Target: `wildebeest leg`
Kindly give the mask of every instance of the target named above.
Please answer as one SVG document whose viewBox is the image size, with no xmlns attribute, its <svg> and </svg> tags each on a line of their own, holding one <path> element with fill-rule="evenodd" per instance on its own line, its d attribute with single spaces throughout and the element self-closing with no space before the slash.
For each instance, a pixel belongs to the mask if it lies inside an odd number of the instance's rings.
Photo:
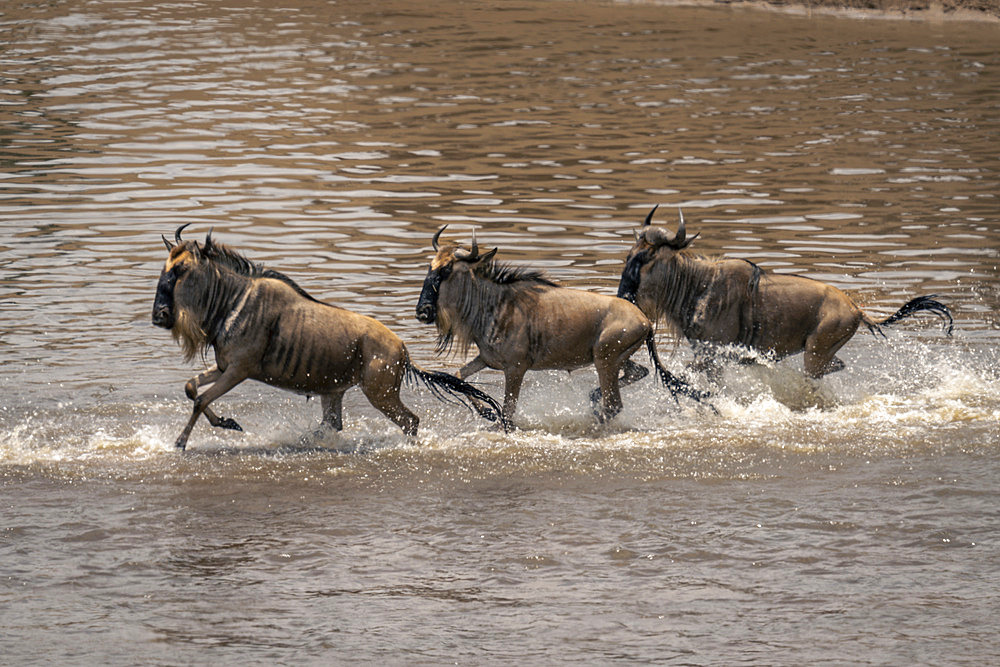
<svg viewBox="0 0 1000 667">
<path fill-rule="evenodd" d="M 595 411 L 599 422 L 603 423 L 610 420 L 622 410 L 622 404 L 618 374 L 618 368 L 611 364 L 595 363 L 601 387 L 602 405 L 601 410 Z"/>
<path fill-rule="evenodd" d="M 246 374 L 240 371 L 234 366 L 230 366 L 226 371 L 222 373 L 208 389 L 199 396 L 193 399 L 194 405 L 191 417 L 180 435 L 175 442 L 175 447 L 184 450 L 191 432 L 199 416 L 205 411 L 209 404 L 246 379 Z"/>
<path fill-rule="evenodd" d="M 477 355 L 474 359 L 460 369 L 457 374 L 458 378 L 463 380 L 477 372 L 487 367 L 487 365 L 481 355 Z M 480 414 L 489 409 L 483 402 L 473 397 L 468 397 L 468 399 L 475 407 Z"/>
<path fill-rule="evenodd" d="M 619 387 L 625 387 L 644 378 L 649 373 L 649 369 L 627 358 L 623 365 L 623 371 L 619 381 Z M 593 389 L 589 396 L 591 403 L 596 409 L 596 405 L 601 402 L 602 396 L 602 392 L 600 387 Z"/>
<path fill-rule="evenodd" d="M 627 386 L 642 379 L 648 375 L 649 371 L 647 368 L 635 362 L 630 359 L 626 359 L 623 365 L 623 372 L 620 381 L 620 386 L 623 387 Z"/>
<path fill-rule="evenodd" d="M 463 380 L 475 373 L 487 367 L 486 363 L 480 354 L 471 361 L 460 369 L 457 374 L 458 377 Z"/>
<path fill-rule="evenodd" d="M 504 417 L 511 424 L 515 413 L 518 400 L 526 369 L 520 366 L 505 369 L 505 395 L 503 407 Z"/>
<path fill-rule="evenodd" d="M 612 419 L 623 409 L 620 388 L 619 371 L 625 369 L 623 374 L 628 380 L 629 384 L 648 374 L 648 370 L 631 361 L 630 358 L 651 333 L 648 323 L 628 331 L 623 331 L 613 334 L 609 330 L 601 335 L 594 350 L 594 361 L 599 380 L 602 400 L 602 409 L 597 414 L 598 420 L 603 423 Z"/>
<path fill-rule="evenodd" d="M 409 436 L 416 436 L 419 418 L 400 401 L 398 387 L 394 393 L 376 392 L 369 394 L 362 385 L 362 390 L 373 406 L 384 414 L 398 426 Z"/>
<path fill-rule="evenodd" d="M 185 386 L 185 392 L 188 398 L 194 401 L 197 397 L 197 391 L 202 385 L 215 383 L 222 373 L 217 366 L 213 367 L 188 381 Z M 240 431 L 244 429 L 233 419 L 220 417 L 209 407 L 205 407 L 203 413 L 213 427 L 217 427 Z"/>
<path fill-rule="evenodd" d="M 402 382 L 404 365 L 402 360 L 387 362 L 376 357 L 369 361 L 363 371 L 361 383 L 362 391 L 371 404 L 403 430 L 407 436 L 416 436 L 419 418 L 400 401 L 400 387 Z"/>
<path fill-rule="evenodd" d="M 857 321 L 853 327 L 845 323 L 837 322 L 831 325 L 820 326 L 814 333 L 807 338 L 804 353 L 804 369 L 807 376 L 817 379 L 828 373 L 840 370 L 844 367 L 844 363 L 835 356 L 839 349 L 855 334 L 857 327 Z"/>
<path fill-rule="evenodd" d="M 323 413 L 321 425 L 332 428 L 337 431 L 341 431 L 343 427 L 342 416 L 342 400 L 345 392 L 336 392 L 321 396 L 321 402 Z"/>
<path fill-rule="evenodd" d="M 825 370 L 825 374 L 829 374 L 837 372 L 843 370 L 846 366 L 845 362 L 843 362 L 839 357 L 835 356 L 827 365 Z"/>
<path fill-rule="evenodd" d="M 713 344 L 702 344 L 700 343 L 693 346 L 694 358 L 688 367 L 697 372 L 703 372 L 712 384 L 718 384 L 721 379 L 722 371 L 718 356 L 718 350 Z"/>
</svg>

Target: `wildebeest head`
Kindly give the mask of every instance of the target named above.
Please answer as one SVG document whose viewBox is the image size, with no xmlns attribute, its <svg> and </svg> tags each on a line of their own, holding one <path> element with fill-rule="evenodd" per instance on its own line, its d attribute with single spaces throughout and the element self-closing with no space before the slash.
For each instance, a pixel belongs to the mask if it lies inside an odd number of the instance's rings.
<svg viewBox="0 0 1000 667">
<path fill-rule="evenodd" d="M 455 274 L 466 272 L 474 272 L 477 267 L 487 265 L 497 253 L 498 247 L 481 255 L 474 234 L 471 249 L 467 250 L 454 244 L 438 245 L 441 234 L 448 225 L 444 225 L 433 236 L 432 245 L 436 253 L 430 264 L 416 308 L 416 318 L 426 324 L 435 323 L 438 316 L 438 301 L 442 284 Z"/>
<path fill-rule="evenodd" d="M 181 239 L 181 233 L 190 223 L 177 227 L 174 237 L 176 242 L 171 243 L 166 237 L 162 237 L 169 254 L 160 275 L 152 311 L 152 324 L 165 329 L 173 329 L 177 323 L 178 316 L 177 297 L 183 291 L 184 279 L 198 267 L 203 258 L 211 254 L 214 248 L 210 231 L 203 246 L 196 241 Z"/>
<path fill-rule="evenodd" d="M 676 233 L 672 234 L 663 227 L 651 226 L 651 221 L 658 204 L 649 213 L 645 219 L 641 231 L 636 232 L 636 242 L 628 254 L 619 284 L 618 297 L 634 303 L 642 280 L 644 270 L 655 257 L 668 262 L 676 253 L 688 247 L 699 234 L 687 239 L 683 213 L 679 211 L 680 221 Z"/>
</svg>

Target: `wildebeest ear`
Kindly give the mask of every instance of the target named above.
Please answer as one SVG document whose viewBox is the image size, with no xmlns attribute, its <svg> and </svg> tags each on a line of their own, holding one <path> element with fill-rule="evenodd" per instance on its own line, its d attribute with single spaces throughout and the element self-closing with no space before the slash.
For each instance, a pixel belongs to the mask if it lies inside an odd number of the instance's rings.
<svg viewBox="0 0 1000 667">
<path fill-rule="evenodd" d="M 488 263 L 495 256 L 498 251 L 498 247 L 496 247 L 478 258 L 478 263 Z"/>
<path fill-rule="evenodd" d="M 700 231 L 693 236 L 689 239 L 687 239 L 677 248 L 678 250 L 686 248 L 691 245 L 694 240 L 700 235 Z"/>
<path fill-rule="evenodd" d="M 165 236 L 161 234 L 161 237 L 168 251 L 172 251 L 174 247 Z"/>
<path fill-rule="evenodd" d="M 212 227 L 207 234 L 204 245 L 204 251 L 206 255 L 211 255 L 215 248 L 212 238 L 212 232 L 214 231 L 214 227 Z"/>
</svg>

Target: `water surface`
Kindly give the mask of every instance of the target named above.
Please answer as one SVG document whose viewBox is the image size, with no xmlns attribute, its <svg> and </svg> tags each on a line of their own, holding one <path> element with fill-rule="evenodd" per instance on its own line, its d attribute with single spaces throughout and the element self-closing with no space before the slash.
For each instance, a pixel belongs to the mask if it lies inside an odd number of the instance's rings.
<svg viewBox="0 0 1000 667">
<path fill-rule="evenodd" d="M 389 662 L 985 663 L 998 652 L 992 620 L 998 601 L 998 321 L 1000 63 L 993 24 L 894 22 L 594 2 L 438 3 L 424 8 L 401 2 L 179 3 L 95 0 L 5 7 L 0 14 L 0 362 L 1 650 L 10 663 Z M 316 297 L 378 318 L 399 334 L 422 366 L 455 370 L 464 359 L 434 356 L 435 333 L 412 317 L 435 229 L 500 250 L 500 259 L 543 268 L 566 285 L 613 294 L 634 229 L 657 202 L 660 220 L 673 225 L 680 206 L 702 253 L 751 259 L 769 271 L 798 273 L 834 283 L 881 318 L 915 295 L 937 293 L 955 312 L 956 334 L 948 340 L 934 318 L 910 318 L 879 339 L 861 332 L 840 352 L 849 367 L 813 386 L 801 377 L 801 356 L 769 368 L 728 368 L 713 411 L 671 399 L 648 380 L 625 391 L 626 410 L 610 426 L 595 426 L 586 397 L 597 380 L 592 371 L 528 375 L 515 434 L 504 435 L 413 387 L 403 395 L 423 421 L 418 439 L 407 440 L 354 390 L 345 401 L 346 430 L 317 448 L 299 442 L 319 421 L 318 403 L 248 382 L 218 403 L 247 429 L 242 435 L 199 424 L 183 457 L 171 447 L 189 412 L 182 384 L 204 364 L 185 364 L 169 334 L 150 325 L 151 301 L 165 250 L 159 237 L 188 222 L 191 238 L 207 233 L 292 276 Z M 677 373 L 689 359 L 687 347 L 660 333 L 661 353 Z M 502 394 L 502 376 L 486 371 L 476 378 L 494 396 Z"/>
</svg>

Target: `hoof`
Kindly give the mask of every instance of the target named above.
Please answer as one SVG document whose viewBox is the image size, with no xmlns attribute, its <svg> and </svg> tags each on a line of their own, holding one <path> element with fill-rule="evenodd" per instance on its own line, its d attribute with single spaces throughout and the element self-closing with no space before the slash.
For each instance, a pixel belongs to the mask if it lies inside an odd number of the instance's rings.
<svg viewBox="0 0 1000 667">
<path fill-rule="evenodd" d="M 218 427 L 226 429 L 238 431 L 242 432 L 243 430 L 241 426 L 232 418 L 222 418 L 219 422 Z"/>
</svg>

